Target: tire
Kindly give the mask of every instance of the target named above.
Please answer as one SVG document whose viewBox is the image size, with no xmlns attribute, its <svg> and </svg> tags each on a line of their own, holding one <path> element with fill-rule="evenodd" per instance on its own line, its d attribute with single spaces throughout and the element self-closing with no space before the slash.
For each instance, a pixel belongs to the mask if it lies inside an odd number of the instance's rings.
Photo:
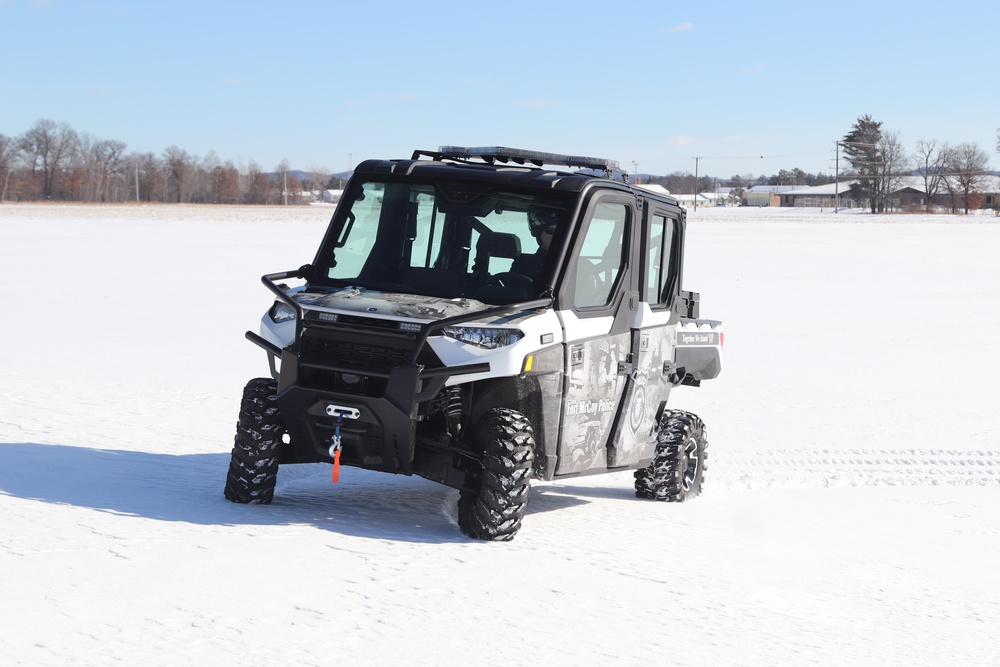
<svg viewBox="0 0 1000 667">
<path fill-rule="evenodd" d="M 700 494 L 707 469 L 707 446 L 706 429 L 701 419 L 693 414 L 681 411 L 666 410 L 661 417 L 654 456 L 650 465 L 635 472 L 635 483 L 636 495 L 641 498 L 670 502 L 682 502 L 693 498 Z"/>
<path fill-rule="evenodd" d="M 535 443 L 530 422 L 525 416 L 515 410 L 494 408 L 488 411 L 481 424 L 479 435 L 483 444 L 483 468 L 478 492 L 462 490 L 458 503 L 458 524 L 463 533 L 473 538 L 492 541 L 511 541 L 520 529 L 527 503 L 533 469 Z"/>
<path fill-rule="evenodd" d="M 285 429 L 276 403 L 277 383 L 272 379 L 258 378 L 250 381 L 244 389 L 236 435 L 224 493 L 226 498 L 237 503 L 269 504 L 273 498 L 279 462 L 279 454 Z"/>
</svg>

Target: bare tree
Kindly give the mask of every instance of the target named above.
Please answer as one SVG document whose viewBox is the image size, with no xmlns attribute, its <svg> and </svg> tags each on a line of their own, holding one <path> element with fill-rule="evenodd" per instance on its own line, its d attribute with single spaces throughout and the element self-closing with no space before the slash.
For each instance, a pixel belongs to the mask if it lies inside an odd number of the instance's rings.
<svg viewBox="0 0 1000 667">
<path fill-rule="evenodd" d="M 324 194 L 331 176 L 329 169 L 325 166 L 313 166 L 309 169 L 311 177 L 302 184 L 304 189 L 315 193 L 315 197 L 320 201 L 324 199 Z"/>
<path fill-rule="evenodd" d="M 107 201 L 111 180 L 119 178 L 124 167 L 124 153 L 127 145 L 122 141 L 96 139 L 83 132 L 80 136 L 77 153 L 78 166 L 83 172 L 83 189 L 85 193 L 84 198 L 90 201 L 103 202 Z"/>
<path fill-rule="evenodd" d="M 12 172 L 20 154 L 20 150 L 16 141 L 12 138 L 0 133 L 0 176 L 3 180 L 0 186 L 0 202 L 4 201 L 6 197 Z"/>
<path fill-rule="evenodd" d="M 879 213 L 894 207 L 892 195 L 900 189 L 905 173 L 910 167 L 911 161 L 905 150 L 898 131 L 888 131 L 882 133 L 877 145 L 880 164 L 876 165 L 876 171 L 878 183 L 879 203 L 878 207 Z"/>
<path fill-rule="evenodd" d="M 28 168 L 35 172 L 41 166 L 42 177 L 41 194 L 44 199 L 51 199 L 55 192 L 57 177 L 61 169 L 70 158 L 77 142 L 77 135 L 67 123 L 56 124 L 53 120 L 41 119 L 21 137 L 20 147 L 26 157 Z"/>
<path fill-rule="evenodd" d="M 165 180 L 163 170 L 163 165 L 160 159 L 151 152 L 140 154 L 135 154 L 130 157 L 131 167 L 134 171 L 133 177 L 136 184 L 137 200 L 148 201 L 146 202 L 160 201 L 159 194 L 165 191 Z"/>
<path fill-rule="evenodd" d="M 963 195 L 964 213 L 968 214 L 973 195 L 981 193 L 989 173 L 989 156 L 986 151 L 974 143 L 967 142 L 954 147 L 948 153 L 948 179 L 953 181 L 954 191 Z"/>
<path fill-rule="evenodd" d="M 735 175 L 730 178 L 730 191 L 728 197 L 730 205 L 737 206 L 741 205 L 745 190 L 744 179 L 739 175 Z"/>
<path fill-rule="evenodd" d="M 234 204 L 240 202 L 240 176 L 239 172 L 232 162 L 228 161 L 224 164 L 213 168 L 212 181 L 217 203 L 224 204 Z"/>
<path fill-rule="evenodd" d="M 915 163 L 917 171 L 923 179 L 926 197 L 925 204 L 925 210 L 930 213 L 931 207 L 931 201 L 942 189 L 947 160 L 950 149 L 949 143 L 945 142 L 939 146 L 937 140 L 929 140 L 919 139 L 916 145 Z"/>
<path fill-rule="evenodd" d="M 276 185 L 276 189 L 280 191 L 280 203 L 287 205 L 291 194 L 288 173 L 290 166 L 287 159 L 283 159 L 275 168 L 275 172 L 277 180 Z"/>
<path fill-rule="evenodd" d="M 251 161 L 246 169 L 247 183 L 245 197 L 245 203 L 250 204 L 264 204 L 269 203 L 269 197 L 271 189 L 268 177 L 262 170 L 260 166 L 255 161 Z"/>
<path fill-rule="evenodd" d="M 124 156 L 127 145 L 123 142 L 115 140 L 101 140 L 95 147 L 95 154 L 100 166 L 102 179 L 105 185 L 105 191 L 111 190 L 112 181 L 117 189 L 117 184 L 126 182 L 124 175 L 126 164 Z M 100 200 L 105 201 L 106 197 L 103 192 Z M 113 195 L 113 200 L 117 201 L 118 197 Z M 123 187 L 123 193 L 127 191 L 127 187 Z"/>
<path fill-rule="evenodd" d="M 166 175 L 164 182 L 164 200 L 179 203 L 189 201 L 188 194 L 188 188 L 194 160 L 187 152 L 175 146 L 170 146 L 164 151 L 163 158 Z"/>
</svg>

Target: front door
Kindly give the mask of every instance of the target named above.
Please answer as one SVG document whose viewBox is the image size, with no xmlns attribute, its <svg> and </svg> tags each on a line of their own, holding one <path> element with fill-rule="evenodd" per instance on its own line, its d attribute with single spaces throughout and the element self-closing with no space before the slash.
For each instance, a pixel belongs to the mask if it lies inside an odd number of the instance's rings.
<svg viewBox="0 0 1000 667">
<path fill-rule="evenodd" d="M 561 420 L 562 426 L 556 475 L 578 473 L 608 468 L 608 445 L 629 379 L 629 366 L 633 345 L 632 325 L 638 304 L 638 294 L 628 270 L 634 213 L 634 200 L 619 196 L 605 196 L 592 201 L 587 211 L 584 225 L 570 252 L 570 260 L 559 291 L 559 315 L 562 323 L 566 373 Z"/>
</svg>

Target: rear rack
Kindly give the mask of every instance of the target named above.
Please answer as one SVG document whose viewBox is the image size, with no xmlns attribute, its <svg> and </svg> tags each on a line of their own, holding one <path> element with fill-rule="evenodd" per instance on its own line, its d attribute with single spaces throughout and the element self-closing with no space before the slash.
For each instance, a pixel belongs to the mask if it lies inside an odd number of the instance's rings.
<svg viewBox="0 0 1000 667">
<path fill-rule="evenodd" d="M 603 172 L 610 178 L 627 181 L 627 175 L 621 170 L 617 161 L 603 158 L 577 156 L 496 146 L 490 147 L 475 147 L 441 146 L 437 151 L 415 150 L 411 159 L 416 160 L 422 156 L 437 160 L 447 159 L 467 163 L 476 160 L 489 164 L 501 163 L 502 164 L 513 163 L 521 165 L 528 164 L 539 167 L 544 165 L 573 167 Z"/>
</svg>

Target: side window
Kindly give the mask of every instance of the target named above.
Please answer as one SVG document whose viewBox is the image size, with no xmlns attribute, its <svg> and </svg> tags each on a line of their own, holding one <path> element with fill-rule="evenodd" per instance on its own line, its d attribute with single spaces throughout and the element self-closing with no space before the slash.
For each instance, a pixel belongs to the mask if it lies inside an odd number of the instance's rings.
<svg viewBox="0 0 1000 667">
<path fill-rule="evenodd" d="M 410 267 L 431 267 L 441 249 L 443 225 L 443 217 L 437 207 L 437 203 L 433 191 L 429 188 L 423 192 L 414 189 L 409 196 L 409 205 L 407 209 L 407 235 L 411 245 L 409 263 Z"/>
<path fill-rule="evenodd" d="M 612 299 L 616 283 L 623 270 L 627 248 L 625 231 L 628 219 L 629 209 L 624 203 L 600 203 L 596 208 L 587 230 L 576 265 L 576 279 L 574 287 L 574 306 L 578 308 L 594 307 L 607 305 Z"/>
<path fill-rule="evenodd" d="M 359 277 L 375 243 L 377 231 L 382 214 L 385 191 L 382 183 L 365 183 L 359 196 L 352 206 L 347 225 L 342 229 L 334 247 L 336 259 L 331 259 L 326 277 L 342 279 Z"/>
<path fill-rule="evenodd" d="M 648 247 L 647 266 L 646 301 L 652 305 L 669 306 L 669 293 L 675 269 L 673 265 L 674 251 L 678 220 L 659 214 L 654 214 L 651 221 L 650 236 Z"/>
</svg>

